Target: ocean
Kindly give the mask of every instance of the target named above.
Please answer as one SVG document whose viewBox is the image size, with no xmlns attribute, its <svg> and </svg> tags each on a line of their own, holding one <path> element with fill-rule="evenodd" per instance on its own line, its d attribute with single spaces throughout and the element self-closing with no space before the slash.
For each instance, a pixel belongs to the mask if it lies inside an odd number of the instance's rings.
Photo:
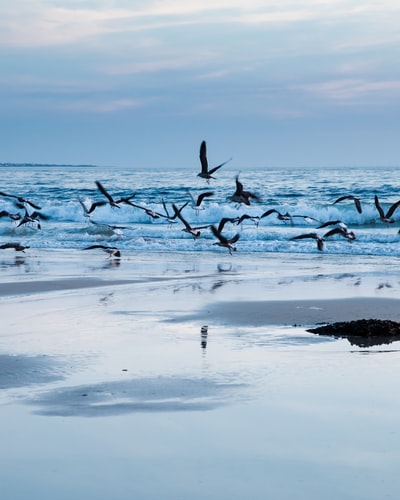
<svg viewBox="0 0 400 500">
<path fill-rule="evenodd" d="M 1 167 L 0 191 L 4 194 L 22 197 L 40 207 L 39 213 L 43 215 L 38 223 L 27 223 L 19 226 L 20 221 L 4 216 L 0 219 L 0 244 L 16 242 L 34 249 L 61 249 L 75 251 L 94 245 L 114 246 L 124 252 L 228 252 L 226 248 L 216 245 L 217 240 L 208 226 L 218 225 L 222 218 L 238 219 L 245 214 L 251 216 L 240 223 L 227 221 L 221 233 L 228 239 L 239 233 L 234 256 L 265 253 L 292 254 L 335 254 L 361 256 L 400 256 L 400 209 L 394 212 L 391 223 L 381 221 L 373 199 L 377 195 L 384 211 L 400 199 L 400 178 L 397 174 L 397 168 L 290 168 L 236 169 L 230 163 L 218 171 L 210 182 L 197 176 L 198 168 L 160 170 L 91 166 L 57 166 L 25 165 Z M 89 206 L 94 202 L 107 201 L 94 182 L 98 180 L 115 199 L 134 195 L 131 201 L 142 208 L 122 203 L 116 208 L 108 203 L 97 207 L 89 217 L 85 216 L 81 202 Z M 159 214 L 173 213 L 172 203 L 179 207 L 187 202 L 181 214 L 192 227 L 201 227 L 198 239 L 184 230 L 183 222 L 176 218 L 172 223 L 162 216 L 155 218 L 148 215 L 144 208 Z M 244 189 L 256 194 L 257 199 L 250 199 L 250 205 L 237 204 L 227 199 L 235 192 L 235 179 L 238 174 Z M 350 240 L 337 233 L 330 236 L 323 236 L 338 224 L 318 228 L 322 223 L 341 220 L 354 234 L 356 239 Z M 16 206 L 16 197 L 0 196 L 0 210 L 23 216 L 26 208 Z M 316 240 L 312 238 L 291 239 L 295 236 L 317 232 L 325 241 L 322 251 L 318 249 Z M 212 195 L 204 199 L 199 209 L 192 208 L 192 198 L 211 190 Z M 351 195 L 360 199 L 362 213 L 358 211 L 352 198 L 335 203 L 338 198 Z M 264 218 L 259 217 L 270 209 L 277 210 Z M 25 204 L 28 214 L 36 210 L 29 205 Z M 291 215 L 282 220 L 277 213 Z"/>
</svg>

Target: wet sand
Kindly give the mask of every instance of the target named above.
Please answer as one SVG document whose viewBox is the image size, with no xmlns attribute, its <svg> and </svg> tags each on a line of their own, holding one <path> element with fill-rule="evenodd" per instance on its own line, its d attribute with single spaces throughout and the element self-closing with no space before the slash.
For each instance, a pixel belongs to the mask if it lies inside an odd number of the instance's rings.
<svg viewBox="0 0 400 500">
<path fill-rule="evenodd" d="M 323 338 L 305 331 L 307 327 L 324 322 L 369 318 L 400 320 L 398 275 L 370 271 L 370 263 L 351 272 L 333 262 L 308 260 L 306 272 L 272 257 L 247 264 L 237 258 L 214 256 L 189 262 L 181 257 L 168 261 L 158 257 L 135 255 L 115 266 L 102 258 L 88 264 L 46 254 L 34 261 L 4 267 L 0 287 L 1 332 L 0 337 L 1 470 L 2 498 L 9 500 L 49 498 L 66 499 L 185 498 L 236 499 L 251 498 L 308 499 L 397 498 L 400 437 L 397 429 L 400 401 L 397 390 L 400 358 L 399 342 L 361 350 L 343 339 Z"/>
</svg>

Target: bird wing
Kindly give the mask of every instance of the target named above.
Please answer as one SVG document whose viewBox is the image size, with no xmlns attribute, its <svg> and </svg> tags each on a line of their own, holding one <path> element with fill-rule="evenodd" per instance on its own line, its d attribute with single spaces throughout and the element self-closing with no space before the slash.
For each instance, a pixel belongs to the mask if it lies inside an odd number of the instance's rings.
<svg viewBox="0 0 400 500">
<path fill-rule="evenodd" d="M 238 233 L 230 239 L 229 242 L 230 243 L 232 244 L 237 242 L 239 240 L 240 236 L 240 234 Z"/>
<path fill-rule="evenodd" d="M 302 234 L 291 238 L 291 240 L 303 239 L 310 238 L 318 240 L 322 239 L 321 238 L 317 233 L 305 233 L 307 234 Z"/>
<path fill-rule="evenodd" d="M 227 238 L 222 235 L 215 227 L 216 226 L 211 225 L 210 227 L 215 237 L 223 244 L 228 244 L 228 242 Z"/>
<path fill-rule="evenodd" d="M 387 212 L 386 217 L 389 218 L 394 214 L 395 210 L 399 207 L 400 203 L 400 200 L 391 206 Z"/>
<path fill-rule="evenodd" d="M 173 209 L 176 216 L 177 217 L 178 217 L 188 230 L 192 229 L 191 227 L 186 220 L 185 220 L 181 214 L 181 209 L 178 209 L 176 205 L 174 204 L 172 204 Z"/>
<path fill-rule="evenodd" d="M 204 141 L 203 140 L 200 147 L 200 151 L 199 156 L 201 164 L 202 172 L 203 174 L 207 174 L 208 172 L 208 164 L 206 150 L 206 142 Z"/>
<path fill-rule="evenodd" d="M 231 161 L 232 158 L 229 159 L 215 167 L 214 167 L 208 171 L 209 174 L 213 174 L 215 172 L 220 168 L 230 161 Z"/>
<path fill-rule="evenodd" d="M 275 209 L 269 209 L 260 216 L 260 219 L 266 217 L 272 213 L 277 213 L 279 212 Z"/>
<path fill-rule="evenodd" d="M 100 191 L 111 203 L 115 203 L 112 197 L 107 191 L 104 187 L 99 181 L 95 181 L 97 187 Z"/>
<path fill-rule="evenodd" d="M 212 191 L 202 192 L 197 198 L 196 205 L 198 208 L 201 204 L 204 198 L 212 196 L 215 193 Z"/>
<path fill-rule="evenodd" d="M 385 215 L 383 210 L 381 206 L 377 195 L 375 195 L 374 202 L 375 200 L 375 205 L 381 218 L 385 218 Z"/>
<path fill-rule="evenodd" d="M 346 196 L 342 196 L 338 198 L 338 199 L 333 202 L 333 204 L 335 204 L 344 200 L 349 199 L 353 199 L 355 198 L 351 195 L 344 195 Z"/>
<path fill-rule="evenodd" d="M 335 228 L 331 230 L 324 234 L 324 237 L 328 237 L 333 235 L 335 234 L 339 234 L 343 235 L 343 230 L 340 228 Z"/>
<path fill-rule="evenodd" d="M 362 208 L 360 200 L 358 198 L 354 198 L 354 202 L 357 210 L 359 213 L 362 213 Z"/>
</svg>

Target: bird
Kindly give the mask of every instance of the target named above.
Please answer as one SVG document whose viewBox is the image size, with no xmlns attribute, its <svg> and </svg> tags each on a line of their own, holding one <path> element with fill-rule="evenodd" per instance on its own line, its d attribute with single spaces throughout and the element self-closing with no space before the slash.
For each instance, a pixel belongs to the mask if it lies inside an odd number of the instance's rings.
<svg viewBox="0 0 400 500">
<path fill-rule="evenodd" d="M 24 252 L 26 248 L 27 249 L 29 249 L 31 247 L 22 245 L 19 243 L 8 243 L 0 245 L 0 249 L 8 249 L 10 248 L 16 250 L 14 251 Z"/>
<path fill-rule="evenodd" d="M 24 205 L 26 204 L 37 210 L 41 210 L 41 207 L 30 201 L 20 196 L 9 194 L 2 192 L 0 192 L 0 196 L 9 197 L 17 199 L 18 202 Z"/>
<path fill-rule="evenodd" d="M 311 238 L 316 240 L 317 242 L 317 247 L 319 251 L 322 251 L 324 248 L 324 239 L 317 233 L 305 233 L 307 234 L 302 234 L 291 238 L 291 240 L 295 240 L 302 239 Z"/>
<path fill-rule="evenodd" d="M 346 228 L 344 228 L 339 226 L 337 227 L 332 229 L 326 233 L 325 233 L 323 237 L 325 238 L 334 235 L 334 234 L 338 234 L 345 238 L 350 242 L 351 242 L 356 239 L 355 233 L 352 231 L 350 231 Z"/>
<path fill-rule="evenodd" d="M 180 213 L 183 209 L 184 208 L 188 205 L 189 201 L 186 201 L 173 215 L 169 212 L 164 199 L 162 199 L 162 203 L 164 210 L 165 214 L 159 214 L 166 219 L 169 223 L 170 224 L 176 223 L 177 213 L 178 212 Z"/>
<path fill-rule="evenodd" d="M 400 206 L 400 200 L 395 203 L 387 210 L 386 214 L 385 215 L 384 211 L 381 206 L 377 195 L 375 195 L 375 205 L 378 211 L 379 215 L 381 221 L 385 223 L 391 223 L 396 222 L 392 218 L 392 216 L 397 208 Z"/>
<path fill-rule="evenodd" d="M 357 210 L 361 215 L 362 211 L 362 208 L 360 199 L 358 197 L 351 195 L 346 195 L 340 197 L 332 203 L 335 204 L 344 200 L 349 199 L 354 201 Z"/>
<path fill-rule="evenodd" d="M 192 202 L 191 205 L 193 209 L 195 209 L 197 214 L 204 199 L 208 197 L 210 197 L 214 195 L 214 191 L 209 191 L 203 192 L 198 195 L 196 199 L 194 197 L 190 191 L 188 191 L 188 193 L 190 197 Z"/>
<path fill-rule="evenodd" d="M 245 191 L 243 188 L 243 184 L 239 181 L 239 175 L 237 175 L 235 179 L 236 185 L 236 189 L 233 195 L 228 197 L 229 200 L 239 205 L 240 204 L 242 203 L 246 205 L 250 205 L 250 198 L 257 200 L 259 199 L 259 197 L 253 193 L 249 191 Z"/>
<path fill-rule="evenodd" d="M 164 214 L 158 213 L 147 207 L 145 207 L 129 201 L 128 204 L 134 207 L 142 210 L 153 219 L 157 219 L 161 217 L 165 217 Z"/>
<path fill-rule="evenodd" d="M 319 229 L 334 225 L 345 230 L 347 230 L 347 224 L 344 222 L 340 220 L 331 220 L 333 221 L 328 221 L 323 223 L 316 228 Z"/>
<path fill-rule="evenodd" d="M 287 212 L 284 214 L 280 213 L 278 210 L 274 209 L 269 209 L 260 216 L 259 219 L 266 217 L 271 214 L 276 212 L 278 220 L 285 221 L 290 221 L 292 227 L 294 225 L 292 216 Z"/>
<path fill-rule="evenodd" d="M 185 226 L 183 230 L 183 231 L 187 232 L 192 235 L 194 239 L 198 238 L 201 234 L 201 229 L 207 228 L 210 226 L 208 225 L 196 227 L 193 227 L 186 221 L 182 215 L 180 210 L 177 208 L 175 204 L 172 204 L 172 205 L 174 212 L 184 225 Z"/>
<path fill-rule="evenodd" d="M 229 222 L 233 224 L 236 223 L 240 224 L 239 223 L 238 220 L 240 219 L 237 217 L 223 217 L 225 218 L 221 218 L 220 222 L 219 222 L 217 230 L 221 233 L 226 223 Z"/>
<path fill-rule="evenodd" d="M 25 213 L 19 220 L 18 225 L 17 223 L 17 228 L 23 225 L 32 223 L 36 225 L 39 230 L 41 229 L 40 219 L 46 220 L 48 217 L 36 211 L 31 212 L 30 215 L 28 211 L 25 207 Z"/>
<path fill-rule="evenodd" d="M 92 219 L 88 219 L 90 224 L 97 226 L 100 230 L 104 230 L 108 231 L 120 236 L 123 234 L 123 230 L 128 228 L 125 226 L 120 226 L 103 223 L 94 221 Z"/>
<path fill-rule="evenodd" d="M 2 210 L 1 212 L 0 210 L 0 218 L 7 217 L 15 221 L 20 220 L 22 216 L 21 215 L 20 213 L 11 213 L 6 210 Z"/>
<path fill-rule="evenodd" d="M 236 251 L 236 247 L 234 245 L 239 239 L 241 234 L 237 233 L 236 235 L 229 239 L 222 235 L 220 231 L 213 225 L 210 226 L 212 232 L 214 236 L 219 240 L 213 244 L 217 245 L 228 249 L 230 254 L 232 254 L 232 251 Z"/>
<path fill-rule="evenodd" d="M 123 197 L 117 200 L 113 198 L 99 181 L 95 181 L 95 183 L 100 192 L 106 197 L 109 203 L 112 207 L 115 207 L 120 208 L 120 203 L 124 203 L 131 204 L 130 200 L 135 197 L 135 194 L 132 195 L 128 197 Z M 104 203 L 100 202 L 95 202 L 89 210 L 89 214 L 93 211 L 96 206 L 100 206 L 100 204 L 104 205 Z"/>
<path fill-rule="evenodd" d="M 235 218 L 237 219 L 236 221 L 237 225 L 241 225 L 242 224 L 244 220 L 252 220 L 257 227 L 259 224 L 260 217 L 258 216 L 253 216 L 245 213 L 240 216 L 241 217 Z"/>
<path fill-rule="evenodd" d="M 95 244 L 97 245 L 92 245 L 85 248 L 82 250 L 101 249 L 105 252 L 108 253 L 110 258 L 120 258 L 121 254 L 118 248 L 103 245 Z"/>
<path fill-rule="evenodd" d="M 199 156 L 201 165 L 201 172 L 197 174 L 197 176 L 206 179 L 208 183 L 210 180 L 215 178 L 212 175 L 220 168 L 231 160 L 231 158 L 227 160 L 219 165 L 210 169 L 208 167 L 207 153 L 206 146 L 206 141 L 203 140 L 201 143 Z"/>
</svg>

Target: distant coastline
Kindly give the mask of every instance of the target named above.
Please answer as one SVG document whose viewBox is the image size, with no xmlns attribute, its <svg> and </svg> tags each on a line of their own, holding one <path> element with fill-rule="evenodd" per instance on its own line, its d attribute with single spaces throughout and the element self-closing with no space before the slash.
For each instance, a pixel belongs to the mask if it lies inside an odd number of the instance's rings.
<svg viewBox="0 0 400 500">
<path fill-rule="evenodd" d="M 85 164 L 58 164 L 36 163 L 21 163 L 3 162 L 5 163 L 0 162 L 0 168 L 3 167 L 81 167 L 86 168 L 91 167 L 97 167 L 97 165 Z"/>
</svg>

